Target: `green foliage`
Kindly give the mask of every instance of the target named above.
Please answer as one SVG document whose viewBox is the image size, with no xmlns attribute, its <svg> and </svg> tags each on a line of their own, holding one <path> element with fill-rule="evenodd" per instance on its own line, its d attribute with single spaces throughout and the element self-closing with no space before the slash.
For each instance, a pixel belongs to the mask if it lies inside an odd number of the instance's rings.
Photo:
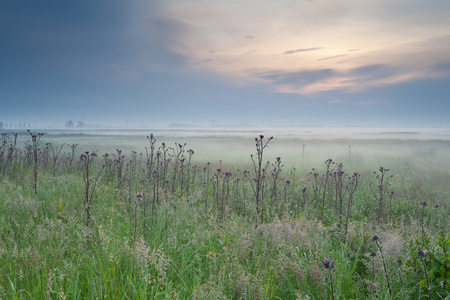
<svg viewBox="0 0 450 300">
<path fill-rule="evenodd" d="M 331 297 L 330 273 L 321 266 L 326 257 L 335 261 L 332 277 L 335 299 L 365 299 L 375 297 L 374 287 L 379 298 L 389 299 L 389 294 L 381 261 L 377 256 L 374 275 L 369 254 L 376 249 L 370 237 L 376 233 L 380 237 L 392 286 L 392 299 L 426 298 L 428 285 L 433 299 L 447 298 L 449 289 L 449 256 L 450 244 L 448 232 L 437 234 L 447 228 L 449 208 L 445 201 L 447 194 L 441 191 L 425 191 L 422 184 L 408 185 L 395 176 L 389 181 L 396 192 L 391 199 L 383 195 L 383 221 L 379 222 L 379 201 L 375 201 L 370 186 L 371 170 L 361 169 L 361 181 L 349 206 L 348 192 L 333 172 L 347 172 L 345 166 L 340 164 L 326 166 L 328 179 L 320 174 L 316 177 L 307 171 L 285 173 L 278 158 L 274 164 L 275 175 L 268 179 L 261 178 L 259 195 L 263 198 L 264 217 L 257 209 L 251 184 L 255 174 L 244 174 L 242 166 L 221 164 L 215 165 L 192 159 L 184 160 L 184 147 L 176 151 L 166 148 L 169 161 L 149 156 L 141 161 L 135 152 L 130 157 L 104 156 L 88 167 L 91 176 L 86 176 L 86 168 L 80 168 L 83 161 L 72 163 L 74 146 L 68 152 L 62 153 L 57 163 L 48 163 L 51 153 L 39 152 L 39 194 L 30 185 L 34 178 L 33 161 L 17 155 L 0 161 L 0 298 L 10 299 L 23 298 L 84 299 L 88 298 L 149 299 L 326 299 Z M 350 207 L 348 233 L 344 234 L 346 212 Z M 90 204 L 90 223 L 86 226 L 86 201 Z M 426 209 L 420 206 L 424 194 L 430 204 Z M 144 195 L 135 211 L 135 198 L 138 193 Z M 421 260 L 417 254 L 422 248 L 428 254 Z M 218 167 L 224 170 L 211 179 Z M 424 271 L 417 273 L 426 266 L 429 286 Z M 157 144 L 150 152 L 157 156 Z M 441 203 L 441 207 L 433 208 L 431 203 Z M 402 266 L 395 263 L 399 258 L 403 261 Z M 92 188 L 96 181 L 95 193 Z"/>
</svg>

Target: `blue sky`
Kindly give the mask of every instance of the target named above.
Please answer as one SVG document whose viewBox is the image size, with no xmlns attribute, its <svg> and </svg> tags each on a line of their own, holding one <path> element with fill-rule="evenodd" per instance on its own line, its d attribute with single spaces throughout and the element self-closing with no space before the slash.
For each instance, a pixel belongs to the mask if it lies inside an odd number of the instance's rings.
<svg viewBox="0 0 450 300">
<path fill-rule="evenodd" d="M 0 121 L 11 123 L 24 122 L 34 124 L 63 124 L 68 120 L 83 120 L 90 124 L 137 125 L 166 125 L 170 123 L 225 124 L 246 122 L 256 126 L 301 125 L 342 126 L 346 124 L 358 126 L 431 127 L 450 126 L 450 0 L 277 0 L 228 0 L 163 0 L 159 1 L 77 0 L 0 0 Z"/>
</svg>

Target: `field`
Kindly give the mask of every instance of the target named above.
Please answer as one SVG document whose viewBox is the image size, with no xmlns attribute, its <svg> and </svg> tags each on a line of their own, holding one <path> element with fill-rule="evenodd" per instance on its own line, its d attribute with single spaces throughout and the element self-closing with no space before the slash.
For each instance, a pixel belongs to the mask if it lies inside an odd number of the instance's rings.
<svg viewBox="0 0 450 300">
<path fill-rule="evenodd" d="M 150 132 L 142 130 L 71 130 L 24 131 L 17 133 L 3 131 L 0 143 L 0 299 L 357 299 L 445 299 L 450 297 L 450 183 L 450 131 L 445 129 L 302 129 L 283 130 L 157 130 Z"/>
</svg>

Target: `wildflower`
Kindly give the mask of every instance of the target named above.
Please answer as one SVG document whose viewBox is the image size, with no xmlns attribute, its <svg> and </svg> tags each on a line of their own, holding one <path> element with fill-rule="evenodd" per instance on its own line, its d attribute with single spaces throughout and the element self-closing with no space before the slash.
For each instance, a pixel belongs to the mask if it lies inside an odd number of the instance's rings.
<svg viewBox="0 0 450 300">
<path fill-rule="evenodd" d="M 177 206 L 173 206 L 173 209 L 176 210 L 177 208 Z"/>
<path fill-rule="evenodd" d="M 143 197 L 142 193 L 139 193 L 139 195 L 138 193 L 136 197 L 139 199 L 143 198 Z"/>
<path fill-rule="evenodd" d="M 378 241 L 379 237 L 376 235 L 374 235 L 372 239 L 373 239 L 374 242 Z"/>
<path fill-rule="evenodd" d="M 304 187 L 304 189 L 303 187 L 301 191 L 303 192 L 306 192 L 307 188 L 308 187 Z"/>
<path fill-rule="evenodd" d="M 429 204 L 425 201 L 424 201 L 420 204 L 424 207 L 425 207 Z"/>
<path fill-rule="evenodd" d="M 437 204 L 433 207 L 438 208 L 439 208 L 439 204 Z"/>
<path fill-rule="evenodd" d="M 424 250 L 419 250 L 418 253 L 419 257 L 424 257 L 426 254 Z"/>
<path fill-rule="evenodd" d="M 286 180 L 286 184 L 288 185 L 292 182 L 290 180 Z"/>
<path fill-rule="evenodd" d="M 355 177 L 359 175 L 359 173 L 358 172 L 354 172 L 354 175 Z"/>
<path fill-rule="evenodd" d="M 400 267 L 401 266 L 403 262 L 401 261 L 403 260 L 399 259 L 398 258 L 397 263 Z"/>
<path fill-rule="evenodd" d="M 263 139 L 264 137 L 264 135 L 259 135 L 260 139 Z"/>
<path fill-rule="evenodd" d="M 329 261 L 326 257 L 325 260 L 322 264 L 322 266 L 326 269 L 332 269 L 334 267 L 334 263 L 336 262 L 332 261 L 334 262 Z"/>
<path fill-rule="evenodd" d="M 217 172 L 221 172 L 221 168 L 217 168 L 216 170 Z"/>
<path fill-rule="evenodd" d="M 376 252 L 371 252 L 370 256 L 375 257 L 376 256 Z"/>
</svg>

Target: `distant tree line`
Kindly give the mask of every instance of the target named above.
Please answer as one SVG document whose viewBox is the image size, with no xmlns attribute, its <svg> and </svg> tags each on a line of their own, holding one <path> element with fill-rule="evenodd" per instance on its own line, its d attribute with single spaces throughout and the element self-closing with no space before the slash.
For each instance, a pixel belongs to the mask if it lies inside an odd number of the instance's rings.
<svg viewBox="0 0 450 300">
<path fill-rule="evenodd" d="M 74 122 L 71 120 L 70 120 L 66 122 L 65 125 L 66 128 L 74 128 L 75 126 Z M 78 121 L 76 127 L 79 128 L 85 127 L 85 125 L 83 121 Z"/>
<path fill-rule="evenodd" d="M 27 126 L 26 122 L 21 122 L 17 124 L 10 123 L 4 122 L 6 123 L 0 122 L 0 129 L 15 128 L 26 128 Z M 32 127 L 31 126 L 30 122 L 29 124 L 28 122 L 28 128 Z"/>
</svg>

